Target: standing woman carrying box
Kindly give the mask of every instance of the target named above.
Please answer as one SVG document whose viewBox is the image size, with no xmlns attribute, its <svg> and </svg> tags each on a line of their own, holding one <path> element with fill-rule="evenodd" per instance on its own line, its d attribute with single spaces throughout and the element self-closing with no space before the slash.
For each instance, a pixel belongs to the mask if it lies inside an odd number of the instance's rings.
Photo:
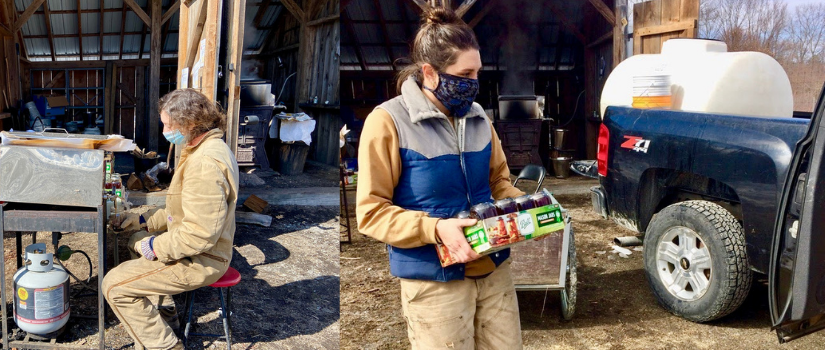
<svg viewBox="0 0 825 350">
<path fill-rule="evenodd" d="M 397 85 L 400 95 L 378 106 L 367 118 L 361 136 L 358 161 L 360 169 L 356 211 L 359 231 L 388 245 L 391 274 L 400 278 L 402 305 L 412 349 L 446 348 L 463 349 L 522 349 L 517 299 L 510 271 L 509 248 L 483 257 L 472 250 L 463 233 L 463 228 L 475 224 L 475 219 L 451 219 L 476 204 L 524 194 L 510 184 L 508 165 L 497 135 L 481 106 L 473 102 L 478 90 L 478 75 L 481 65 L 479 46 L 472 29 L 449 9 L 432 8 L 422 13 L 422 24 L 414 40 L 411 54 L 412 64 L 400 72 Z M 435 247 L 435 243 L 443 243 L 459 263 L 442 268 Z"/>
</svg>

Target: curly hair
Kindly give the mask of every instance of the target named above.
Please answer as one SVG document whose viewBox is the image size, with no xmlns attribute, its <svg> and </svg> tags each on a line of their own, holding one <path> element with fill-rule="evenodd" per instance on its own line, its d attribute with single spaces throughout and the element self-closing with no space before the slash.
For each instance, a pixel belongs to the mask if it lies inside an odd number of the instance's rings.
<svg viewBox="0 0 825 350">
<path fill-rule="evenodd" d="M 179 89 L 170 92 L 162 97 L 159 102 L 159 111 L 164 112 L 168 114 L 172 125 L 178 128 L 188 141 L 209 131 L 216 128 L 225 131 L 226 125 L 226 117 L 225 113 L 220 106 L 195 89 Z"/>
<path fill-rule="evenodd" d="M 444 8 L 431 8 L 421 14 L 421 25 L 412 44 L 410 58 L 412 63 L 400 71 L 397 76 L 397 90 L 400 94 L 402 84 L 409 76 L 414 76 L 419 83 L 424 81 L 421 68 L 424 63 L 430 63 L 437 71 L 441 71 L 456 62 L 459 52 L 471 49 L 479 50 L 479 45 L 472 29 L 450 9 Z"/>
</svg>

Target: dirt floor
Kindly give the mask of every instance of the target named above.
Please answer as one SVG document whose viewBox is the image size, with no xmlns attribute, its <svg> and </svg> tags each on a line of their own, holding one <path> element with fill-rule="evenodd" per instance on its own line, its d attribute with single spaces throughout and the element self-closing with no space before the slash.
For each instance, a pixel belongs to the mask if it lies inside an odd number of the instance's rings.
<svg viewBox="0 0 825 350">
<path fill-rule="evenodd" d="M 337 239 L 339 208 L 335 206 L 271 206 L 268 214 L 274 218 L 270 227 L 238 224 L 235 236 L 235 251 L 231 265 L 242 274 L 242 282 L 232 289 L 233 349 L 339 349 L 339 247 Z M 337 186 L 337 168 L 308 162 L 303 175 L 284 176 L 271 171 L 254 171 L 256 178 L 243 175 L 241 192 L 274 193 L 283 188 Z M 98 345 L 96 293 L 91 297 L 71 297 L 72 316 L 66 332 L 58 338 L 58 342 L 93 347 Z M 204 288 L 196 295 L 194 315 L 197 320 L 196 333 L 223 333 L 218 311 L 220 304 L 217 291 L 211 288 Z M 97 286 L 97 235 L 85 233 L 65 234 L 59 243 L 87 252 L 93 261 L 94 271 L 90 285 Z M 109 310 L 106 325 L 106 348 L 119 349 L 131 349 L 134 343 Z M 4 235 L 6 276 L 11 276 L 15 269 L 14 246 L 14 233 Z M 74 255 L 65 265 L 80 278 L 85 279 L 89 274 L 87 261 L 79 255 Z M 212 338 L 193 338 L 188 349 L 214 348 L 219 349 L 226 347 L 225 341 Z M 121 259 L 128 259 L 125 236 L 118 241 Z M 51 242 L 51 233 L 42 232 L 37 235 L 38 242 Z M 23 246 L 31 243 L 31 234 L 23 234 Z M 182 314 L 182 296 L 176 296 L 179 314 Z M 79 284 L 72 280 L 72 291 L 80 292 Z M 112 236 L 109 236 L 110 253 L 114 247 Z M 73 316 L 92 315 L 94 320 Z M 9 293 L 7 306 L 11 306 L 11 293 Z M 239 204 L 238 210 L 248 211 Z M 11 288 L 10 277 L 6 288 Z M 16 327 L 10 320 L 10 329 Z"/>
<path fill-rule="evenodd" d="M 626 259 L 610 253 L 613 237 L 634 234 L 592 212 L 589 195 L 580 189 L 597 183 L 580 177 L 574 177 L 567 180 L 547 179 L 543 186 L 558 193 L 578 192 L 578 194 L 556 194 L 558 201 L 570 211 L 576 236 L 578 259 L 578 296 L 576 316 L 569 322 L 561 321 L 558 292 L 518 292 L 523 341 L 526 349 L 806 349 L 822 349 L 825 342 L 825 332 L 813 334 L 780 346 L 775 333 L 771 331 L 766 277 L 757 278 L 746 302 L 734 313 L 717 321 L 701 324 L 686 321 L 669 313 L 659 306 L 648 288 L 644 275 L 641 251 L 635 251 Z M 355 232 L 352 244 L 344 245 L 341 257 L 341 349 L 402 349 L 410 348 L 401 312 L 399 282 L 389 274 L 385 245 Z M 576 191 L 565 191 L 559 184 L 572 184 L 580 188 Z"/>
</svg>

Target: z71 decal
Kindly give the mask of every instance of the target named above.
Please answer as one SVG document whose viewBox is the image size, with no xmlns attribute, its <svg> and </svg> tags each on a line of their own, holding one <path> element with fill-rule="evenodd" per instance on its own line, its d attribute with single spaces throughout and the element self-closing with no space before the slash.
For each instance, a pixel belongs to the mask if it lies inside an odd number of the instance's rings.
<svg viewBox="0 0 825 350">
<path fill-rule="evenodd" d="M 639 152 L 647 153 L 650 144 L 650 140 L 642 139 L 641 137 L 631 136 L 624 136 L 625 140 L 620 146 L 621 148 L 630 149 L 634 151 Z"/>
</svg>

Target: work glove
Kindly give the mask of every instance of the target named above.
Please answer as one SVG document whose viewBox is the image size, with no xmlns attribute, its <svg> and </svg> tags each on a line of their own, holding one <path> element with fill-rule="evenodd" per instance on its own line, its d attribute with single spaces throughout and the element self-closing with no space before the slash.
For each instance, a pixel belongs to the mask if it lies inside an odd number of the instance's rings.
<svg viewBox="0 0 825 350">
<path fill-rule="evenodd" d="M 125 213 L 126 216 L 122 223 L 121 222 L 120 228 L 127 231 L 137 231 L 146 226 L 145 222 L 141 224 L 141 215 L 134 213 Z"/>
<path fill-rule="evenodd" d="M 136 242 L 133 248 L 136 252 L 140 253 L 142 256 L 148 260 L 155 260 L 156 256 L 153 250 L 153 241 L 156 236 L 151 236 Z"/>
</svg>

